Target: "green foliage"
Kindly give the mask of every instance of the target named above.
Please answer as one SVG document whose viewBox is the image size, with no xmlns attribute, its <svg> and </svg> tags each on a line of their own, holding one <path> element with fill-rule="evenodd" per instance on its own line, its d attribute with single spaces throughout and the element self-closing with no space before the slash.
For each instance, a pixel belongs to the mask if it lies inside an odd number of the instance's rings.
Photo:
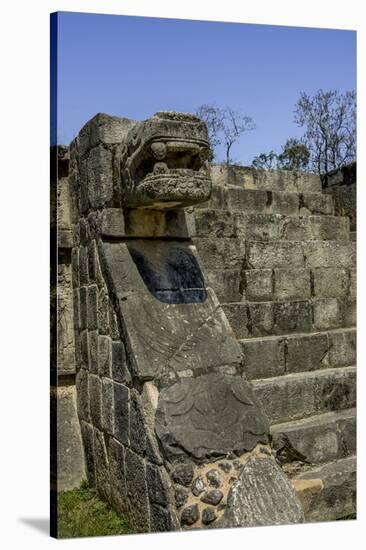
<svg viewBox="0 0 366 550">
<path fill-rule="evenodd" d="M 109 508 L 107 504 L 100 500 L 97 496 L 95 490 L 89 489 L 86 482 L 82 482 L 80 489 L 68 491 L 60 492 L 58 496 L 58 532 L 59 538 L 64 538 L 129 534 L 133 533 L 126 521 Z"/>
<path fill-rule="evenodd" d="M 310 157 L 310 152 L 307 146 L 299 140 L 295 138 L 289 138 L 286 142 L 281 153 L 278 156 L 278 160 L 277 167 L 280 169 L 285 170 L 304 171 L 307 167 L 309 163 Z"/>
</svg>

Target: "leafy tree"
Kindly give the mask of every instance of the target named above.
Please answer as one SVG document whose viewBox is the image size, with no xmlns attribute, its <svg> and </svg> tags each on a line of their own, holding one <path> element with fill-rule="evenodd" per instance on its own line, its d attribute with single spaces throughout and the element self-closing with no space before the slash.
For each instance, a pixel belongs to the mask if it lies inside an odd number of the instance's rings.
<svg viewBox="0 0 366 550">
<path fill-rule="evenodd" d="M 210 160 L 212 161 L 215 155 L 214 150 L 216 146 L 223 144 L 225 148 L 226 165 L 230 165 L 231 161 L 230 155 L 231 149 L 234 144 L 242 134 L 255 128 L 254 122 L 252 118 L 246 115 L 242 115 L 229 107 L 223 108 L 219 108 L 212 105 L 205 104 L 198 108 L 195 114 L 205 121 L 208 129 L 209 138 L 213 153 Z"/>
<path fill-rule="evenodd" d="M 307 167 L 309 163 L 310 156 L 310 152 L 307 146 L 299 140 L 295 138 L 289 138 L 286 142 L 281 153 L 277 156 L 277 168 L 284 170 L 304 171 Z"/>
<path fill-rule="evenodd" d="M 356 159 L 356 95 L 354 90 L 343 94 L 336 90 L 325 91 L 320 89 L 313 97 L 303 92 L 295 106 L 294 121 L 301 127 L 305 127 L 305 133 L 301 141 L 309 149 L 309 165 L 311 169 L 321 174 L 348 164 Z"/>
<path fill-rule="evenodd" d="M 266 169 L 264 170 L 274 169 L 277 167 L 278 157 L 279 156 L 275 153 L 276 152 L 272 150 L 268 153 L 262 153 L 254 158 L 252 162 L 252 166 L 255 168 L 260 169 Z"/>
</svg>

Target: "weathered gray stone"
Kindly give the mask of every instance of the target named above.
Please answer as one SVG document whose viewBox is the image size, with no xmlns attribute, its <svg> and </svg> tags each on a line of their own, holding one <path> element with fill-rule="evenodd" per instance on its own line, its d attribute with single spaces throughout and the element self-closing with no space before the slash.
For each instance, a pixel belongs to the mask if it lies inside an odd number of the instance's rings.
<svg viewBox="0 0 366 550">
<path fill-rule="evenodd" d="M 206 477 L 209 485 L 217 488 L 221 486 L 222 480 L 222 479 L 218 470 L 214 468 L 212 469 L 211 469 L 206 473 Z"/>
<path fill-rule="evenodd" d="M 313 301 L 313 310 L 314 326 L 319 330 L 324 330 L 336 328 L 341 327 L 343 323 L 343 318 L 342 303 L 336 298 L 325 298 L 323 299 L 318 299 Z"/>
<path fill-rule="evenodd" d="M 246 463 L 237 481 L 233 483 L 232 487 L 228 496 L 227 505 L 223 516 L 212 525 L 215 527 L 237 527 L 267 525 L 277 525 L 293 523 L 300 523 L 304 521 L 304 516 L 301 504 L 289 480 L 276 463 L 274 459 L 269 457 L 260 459 L 252 458 Z"/>
<path fill-rule="evenodd" d="M 101 384 L 101 426 L 102 430 L 108 434 L 113 435 L 114 431 L 114 398 L 113 381 L 103 378 L 102 377 Z"/>
<path fill-rule="evenodd" d="M 195 223 L 195 231 L 193 236 L 200 237 L 232 237 L 236 235 L 235 221 L 236 217 L 228 210 L 224 211 L 206 210 L 197 210 L 194 217 Z"/>
<path fill-rule="evenodd" d="M 99 429 L 94 428 L 94 441 L 95 463 L 95 473 L 96 487 L 99 494 L 103 500 L 110 501 L 111 487 L 109 471 L 109 465 L 107 452 L 104 435 Z"/>
<path fill-rule="evenodd" d="M 181 456 L 186 453 L 199 460 L 214 456 L 226 455 L 228 452 L 250 450 L 259 442 L 267 443 L 268 426 L 267 419 L 263 414 L 248 383 L 238 376 L 221 375 L 216 373 L 211 373 L 194 379 L 184 379 L 168 388 L 164 388 L 160 393 L 158 407 L 156 415 L 156 433 L 167 457 Z"/>
<path fill-rule="evenodd" d="M 88 196 L 91 207 L 95 209 L 107 205 L 111 200 L 113 196 L 113 185 L 112 162 L 112 152 L 102 145 L 99 145 L 90 151 L 87 160 Z"/>
<path fill-rule="evenodd" d="M 105 377 L 112 378 L 112 368 L 111 370 L 112 362 L 112 355 L 111 348 L 112 342 L 110 338 L 106 336 L 98 335 L 98 374 Z"/>
<path fill-rule="evenodd" d="M 98 329 L 98 314 L 97 316 L 98 308 L 98 289 L 97 285 L 93 285 L 88 287 L 87 292 L 87 325 L 89 330 L 94 330 Z"/>
<path fill-rule="evenodd" d="M 248 246 L 247 257 L 247 263 L 251 268 L 258 269 L 268 269 L 286 267 L 298 267 L 299 268 L 304 267 L 304 257 L 301 243 L 294 241 L 290 242 L 267 242 L 250 242 Z"/>
<path fill-rule="evenodd" d="M 247 325 L 248 335 L 255 337 L 262 336 L 266 336 L 270 334 L 273 329 L 274 315 L 274 311 L 272 302 L 263 302 L 261 303 L 248 303 L 247 308 L 247 317 L 248 315 Z"/>
<path fill-rule="evenodd" d="M 90 366 L 90 354 L 88 340 L 88 332 L 89 331 L 85 330 L 80 333 L 80 351 L 81 367 L 87 369 L 85 370 L 89 370 Z"/>
<path fill-rule="evenodd" d="M 303 193 L 300 197 L 300 209 L 299 214 L 302 216 L 314 214 L 334 215 L 334 206 L 333 202 L 332 197 L 318 193 Z"/>
<path fill-rule="evenodd" d="M 167 508 L 155 503 L 150 503 L 150 528 L 151 532 L 162 532 L 178 530 L 179 528 L 178 520 L 176 517 L 175 511 L 172 510 L 172 506 Z"/>
<path fill-rule="evenodd" d="M 95 479 L 95 463 L 94 442 L 94 438 L 93 427 L 89 424 L 81 420 L 80 424 L 83 443 L 84 452 L 85 460 L 85 465 L 88 483 L 90 487 L 95 487 L 96 482 Z"/>
<path fill-rule="evenodd" d="M 312 268 L 319 267 L 343 267 L 345 268 L 354 267 L 356 260 L 356 249 L 354 241 L 345 243 L 341 242 L 332 242 L 326 241 L 322 242 L 318 241 L 303 242 L 303 246 L 306 265 Z"/>
<path fill-rule="evenodd" d="M 91 373 L 98 374 L 98 330 L 91 330 L 88 335 L 89 353 L 89 369 Z"/>
<path fill-rule="evenodd" d="M 122 209 L 120 208 L 104 208 L 101 215 L 100 226 L 100 232 L 103 237 L 124 237 L 126 234 L 125 225 L 125 221 Z"/>
<path fill-rule="evenodd" d="M 257 214 L 237 213 L 235 220 L 236 222 L 236 231 L 239 238 L 248 240 L 249 241 L 263 241 L 280 240 L 280 229 L 282 220 L 282 216 L 274 214 Z"/>
<path fill-rule="evenodd" d="M 193 241 L 196 246 L 204 265 L 208 270 L 215 269 L 220 265 L 225 266 L 226 269 L 240 269 L 244 256 L 245 252 L 243 243 L 239 239 L 223 238 L 217 238 L 213 239 L 207 238 L 194 238 Z"/>
<path fill-rule="evenodd" d="M 311 226 L 310 228 L 309 217 L 303 217 L 292 216 L 288 217 L 284 217 L 281 222 L 279 230 L 281 240 L 298 241 L 304 241 L 312 239 Z"/>
<path fill-rule="evenodd" d="M 111 501 L 116 510 L 123 516 L 128 514 L 127 491 L 126 485 L 125 456 L 124 446 L 113 438 L 109 438 L 107 447 L 108 455 L 111 490 Z"/>
<path fill-rule="evenodd" d="M 99 292 L 97 303 L 98 303 L 98 326 L 99 334 L 105 335 L 109 335 L 109 302 L 107 292 L 104 288 L 101 288 Z"/>
<path fill-rule="evenodd" d="M 225 473 L 229 473 L 231 471 L 232 467 L 231 463 L 229 462 L 220 462 L 219 464 L 218 462 L 218 467 L 222 469 Z"/>
<path fill-rule="evenodd" d="M 316 334 L 303 335 L 299 336 L 295 335 L 286 339 L 286 372 L 291 373 L 321 369 L 326 367 L 328 358 L 327 354 L 329 349 L 328 337 L 326 333 L 320 333 Z"/>
<path fill-rule="evenodd" d="M 287 300 L 306 299 L 311 297 L 310 270 L 301 268 L 299 269 L 274 269 L 274 296 L 276 300 L 281 300 L 285 301 Z"/>
<path fill-rule="evenodd" d="M 114 419 L 114 434 L 116 439 L 125 445 L 129 445 L 130 428 L 129 405 L 129 391 L 127 387 L 123 385 L 118 383 L 114 383 L 114 408 L 115 412 Z"/>
<path fill-rule="evenodd" d="M 323 483 L 323 489 L 318 496 L 313 499 L 306 514 L 306 521 L 329 521 L 341 518 L 356 512 L 356 462 L 355 457 L 351 457 L 329 464 L 322 465 L 300 475 L 298 478 L 302 480 L 311 479 L 321 479 Z"/>
<path fill-rule="evenodd" d="M 194 524 L 195 523 L 196 523 L 199 518 L 199 509 L 197 504 L 195 504 L 185 508 L 182 512 L 181 517 L 181 523 L 183 526 L 185 525 L 189 526 Z"/>
<path fill-rule="evenodd" d="M 177 487 L 175 490 L 175 503 L 178 510 L 180 508 L 187 502 L 189 494 L 187 490 L 182 487 Z"/>
<path fill-rule="evenodd" d="M 241 281 L 240 270 L 236 269 L 226 270 L 228 269 L 217 269 L 208 271 L 208 279 L 207 284 L 212 287 L 216 294 L 219 301 L 222 302 L 231 302 L 240 301 L 242 297 L 241 290 Z"/>
<path fill-rule="evenodd" d="M 149 497 L 150 503 L 158 504 L 164 507 L 168 506 L 170 502 L 171 481 L 164 467 L 160 467 L 148 463 L 146 467 L 146 477 Z"/>
<path fill-rule="evenodd" d="M 79 320 L 80 331 L 82 331 L 87 328 L 87 320 L 88 322 L 87 315 L 87 287 L 84 286 L 80 288 L 79 293 L 80 302 L 79 300 L 80 307 L 79 312 L 80 315 Z"/>
<path fill-rule="evenodd" d="M 273 309 L 274 325 L 273 332 L 276 334 L 285 334 L 295 332 L 309 332 L 312 327 L 311 304 L 307 301 L 295 301 L 293 302 L 289 302 L 273 303 Z"/>
<path fill-rule="evenodd" d="M 273 298 L 273 271 L 270 269 L 253 269 L 244 271 L 245 279 L 245 298 L 249 301 L 257 302 L 264 301 L 271 301 Z"/>
<path fill-rule="evenodd" d="M 76 366 L 74 348 L 75 350 L 74 329 L 74 314 L 73 301 L 72 282 L 71 265 L 60 263 L 58 265 L 57 290 L 57 368 L 59 373 L 71 373 L 75 372 Z"/>
<path fill-rule="evenodd" d="M 297 215 L 299 207 L 299 195 L 296 193 L 279 192 L 267 190 L 267 204 L 269 204 L 269 207 L 273 213 L 276 213 L 289 216 Z"/>
<path fill-rule="evenodd" d="M 236 337 L 237 338 L 245 338 L 249 336 L 248 327 L 248 318 L 247 305 L 241 302 L 237 303 L 222 304 L 222 307 L 225 314 Z"/>
<path fill-rule="evenodd" d="M 309 219 L 311 227 L 312 237 L 313 239 L 321 241 L 330 240 L 345 241 L 349 241 L 349 219 L 345 217 L 335 216 L 311 216 Z"/>
<path fill-rule="evenodd" d="M 147 438 L 147 434 L 144 419 L 144 412 L 140 396 L 136 390 L 132 389 L 130 392 L 130 445 L 132 450 L 138 454 L 142 456 L 146 453 Z"/>
<path fill-rule="evenodd" d="M 116 342 L 112 341 L 112 376 L 115 381 L 128 384 L 131 380 L 127 365 L 125 346 L 124 346 L 123 342 Z"/>
<path fill-rule="evenodd" d="M 208 504 L 215 506 L 220 503 L 223 497 L 223 494 L 221 490 L 217 489 L 210 489 L 212 490 L 205 491 L 203 495 L 201 496 L 200 500 L 205 503 Z"/>
<path fill-rule="evenodd" d="M 285 366 L 284 342 L 277 337 L 268 337 L 264 339 L 260 338 L 243 340 L 240 342 L 243 350 L 243 361 L 245 374 L 247 379 L 265 378 L 283 375 L 285 373 Z"/>
<path fill-rule="evenodd" d="M 89 376 L 87 371 L 81 368 L 76 375 L 77 404 L 78 417 L 86 422 L 90 422 L 90 406 L 89 383 Z"/>
<path fill-rule="evenodd" d="M 70 490 L 79 487 L 83 479 L 85 479 L 85 466 L 80 427 L 80 423 L 77 415 L 76 396 L 76 386 L 57 387 L 57 389 L 57 490 L 60 491 Z"/>
<path fill-rule="evenodd" d="M 179 484 L 185 486 L 189 486 L 191 483 L 193 478 L 194 472 L 193 465 L 189 462 L 185 462 L 177 465 L 174 469 L 171 474 L 174 481 Z"/>
<path fill-rule="evenodd" d="M 87 285 L 89 284 L 88 267 L 88 254 L 87 247 L 83 246 L 82 245 L 79 249 L 79 276 L 80 286 Z"/>
<path fill-rule="evenodd" d="M 342 366 L 350 366 L 356 363 L 356 329 L 344 329 L 346 330 L 333 331 L 329 333 L 330 350 L 329 351 L 329 362 L 333 367 Z"/>
<path fill-rule="evenodd" d="M 90 406 L 90 410 L 92 422 L 98 429 L 102 429 L 102 386 L 100 377 L 91 373 L 89 376 L 89 384 Z"/>
<path fill-rule="evenodd" d="M 97 249 L 95 240 L 91 240 L 88 244 L 87 246 L 88 254 L 88 269 L 89 279 L 91 283 L 93 283 L 97 282 L 98 265 L 97 264 Z"/>
<path fill-rule="evenodd" d="M 340 299 L 340 301 L 342 310 L 343 326 L 348 327 L 355 327 L 357 320 L 357 316 L 356 299 L 351 297 L 347 297 Z"/>
<path fill-rule="evenodd" d="M 146 480 L 146 471 L 145 464 L 142 458 L 132 451 L 127 448 L 125 453 L 126 475 L 126 481 L 129 515 L 129 520 L 132 527 L 137 530 L 144 532 L 149 531 L 150 527 L 149 501 L 148 496 L 148 492 Z"/>
<path fill-rule="evenodd" d="M 323 298 L 340 297 L 346 296 L 348 294 L 349 282 L 349 276 L 347 270 L 343 268 L 314 268 L 312 272 L 313 290 L 314 296 Z"/>
<path fill-rule="evenodd" d="M 206 484 L 203 477 L 201 475 L 196 478 L 195 479 L 192 484 L 192 492 L 194 496 L 198 496 L 200 494 L 205 490 L 206 486 Z"/>
<path fill-rule="evenodd" d="M 201 518 L 204 525 L 207 525 L 213 522 L 216 518 L 216 512 L 214 508 L 212 507 L 207 507 L 203 509 Z"/>
</svg>

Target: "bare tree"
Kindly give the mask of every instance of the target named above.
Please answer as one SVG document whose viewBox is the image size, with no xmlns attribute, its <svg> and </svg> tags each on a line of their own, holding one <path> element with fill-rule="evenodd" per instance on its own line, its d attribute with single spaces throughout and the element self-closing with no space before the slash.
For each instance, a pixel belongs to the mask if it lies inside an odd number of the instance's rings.
<svg viewBox="0 0 366 550">
<path fill-rule="evenodd" d="M 310 152 L 310 167 L 315 171 L 322 174 L 345 165 L 356 159 L 356 96 L 355 91 L 349 91 L 343 94 L 336 90 L 325 91 L 320 89 L 314 96 L 310 96 L 303 92 L 295 106 L 294 121 L 300 126 L 305 128 L 305 133 L 302 140 Z"/>
<path fill-rule="evenodd" d="M 213 150 L 219 145 L 224 144 L 225 150 L 226 164 L 230 164 L 231 160 L 230 155 L 231 149 L 234 144 L 242 134 L 255 128 L 255 125 L 252 118 L 246 115 L 242 115 L 229 107 L 223 108 L 219 108 L 212 105 L 205 104 L 198 108 L 196 113 L 200 118 L 206 122 L 208 129 L 210 143 Z M 212 153 L 211 161 L 214 157 L 214 152 Z"/>
<path fill-rule="evenodd" d="M 267 153 L 262 153 L 255 157 L 254 158 L 252 162 L 252 166 L 257 169 L 262 169 L 266 170 L 275 169 L 277 166 L 278 159 L 278 155 L 275 153 L 276 152 L 272 150 Z"/>
</svg>

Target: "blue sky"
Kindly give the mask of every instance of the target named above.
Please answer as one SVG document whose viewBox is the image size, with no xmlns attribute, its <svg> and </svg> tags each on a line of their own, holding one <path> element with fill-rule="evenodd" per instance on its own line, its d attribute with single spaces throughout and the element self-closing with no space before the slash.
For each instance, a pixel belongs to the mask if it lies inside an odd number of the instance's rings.
<svg viewBox="0 0 366 550">
<path fill-rule="evenodd" d="M 232 150 L 232 158 L 249 165 L 255 155 L 274 149 L 279 150 L 288 137 L 301 135 L 301 130 L 293 123 L 293 109 L 301 90 L 313 95 L 319 88 L 346 91 L 356 87 L 356 33 L 352 31 L 228 23 L 61 12 L 58 16 L 58 143 L 67 144 L 75 137 L 83 124 L 98 112 L 141 120 L 160 110 L 173 110 L 191 112 L 206 102 L 221 107 L 229 106 L 243 114 L 253 117 L 257 129 L 244 135 Z"/>
</svg>

